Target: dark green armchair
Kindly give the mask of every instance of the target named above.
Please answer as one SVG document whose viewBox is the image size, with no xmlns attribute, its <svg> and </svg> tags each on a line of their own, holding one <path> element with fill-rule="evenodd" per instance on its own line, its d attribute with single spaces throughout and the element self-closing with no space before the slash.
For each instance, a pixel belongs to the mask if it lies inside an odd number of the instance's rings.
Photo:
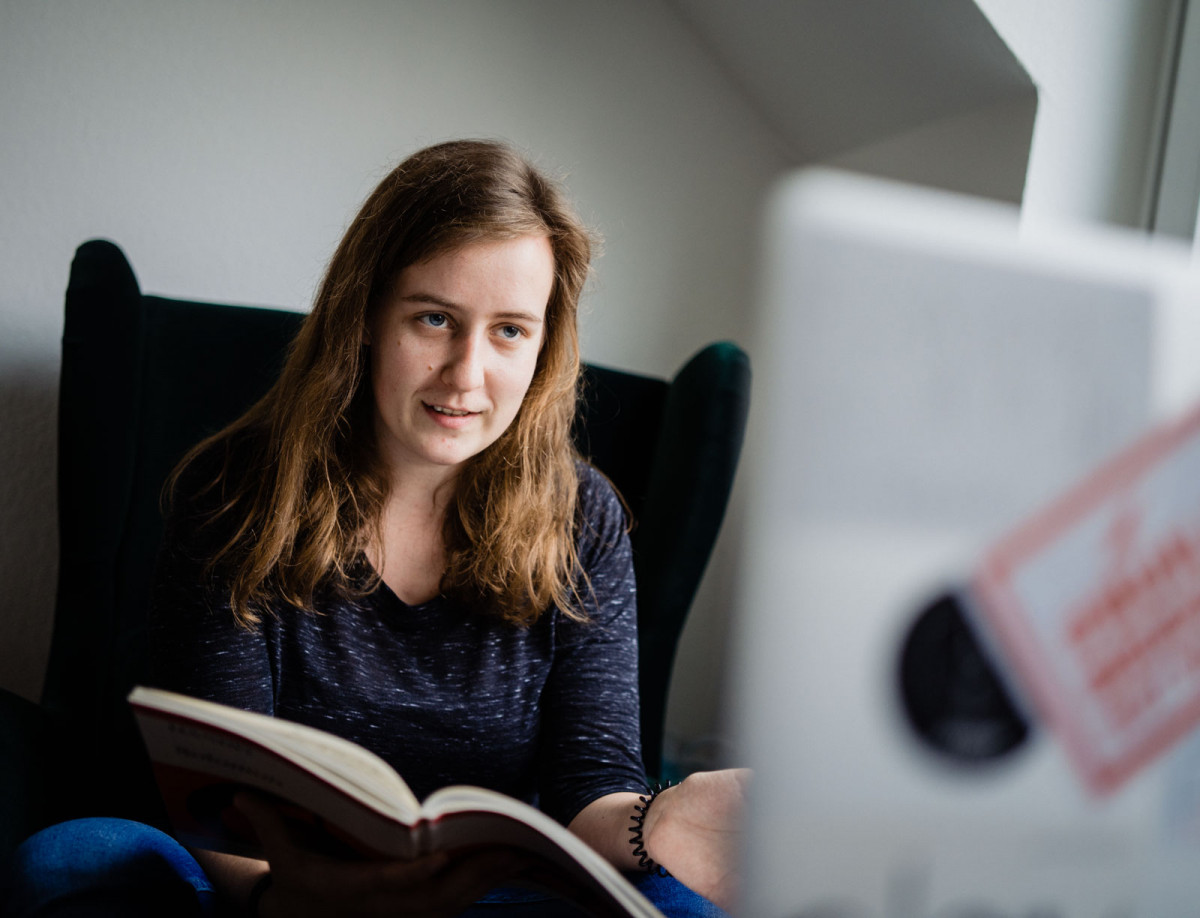
<svg viewBox="0 0 1200 918">
<path fill-rule="evenodd" d="M 59 496 L 60 564 L 52 647 L 40 706 L 0 690 L 0 857 L 42 825 L 81 815 L 122 815 L 160 824 L 157 801 L 124 697 L 144 674 L 149 583 L 161 532 L 160 495 L 165 476 L 188 447 L 234 418 L 269 388 L 303 316 L 296 312 L 193 302 L 143 295 L 126 257 L 115 244 L 97 239 L 80 246 L 73 261 L 66 300 L 59 416 Z M 733 344 L 717 343 L 702 350 L 670 381 L 588 365 L 576 427 L 579 446 L 618 486 L 635 516 L 633 539 L 638 587 L 643 741 L 647 774 L 659 774 L 665 704 L 676 644 L 723 517 L 741 446 L 748 407 L 749 369 L 746 355 Z"/>
</svg>

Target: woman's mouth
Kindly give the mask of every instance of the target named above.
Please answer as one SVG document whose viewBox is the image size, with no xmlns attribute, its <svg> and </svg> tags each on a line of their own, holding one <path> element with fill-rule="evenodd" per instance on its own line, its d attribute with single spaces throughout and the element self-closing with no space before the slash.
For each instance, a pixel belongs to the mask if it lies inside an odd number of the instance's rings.
<svg viewBox="0 0 1200 918">
<path fill-rule="evenodd" d="M 460 430 L 468 428 L 481 412 L 471 411 L 465 409 L 427 403 L 423 403 L 428 418 L 436 425 L 445 430 Z"/>
<path fill-rule="evenodd" d="M 461 409 L 455 409 L 437 405 L 426 404 L 426 408 L 438 414 L 448 417 L 463 417 L 476 413 Z"/>
</svg>

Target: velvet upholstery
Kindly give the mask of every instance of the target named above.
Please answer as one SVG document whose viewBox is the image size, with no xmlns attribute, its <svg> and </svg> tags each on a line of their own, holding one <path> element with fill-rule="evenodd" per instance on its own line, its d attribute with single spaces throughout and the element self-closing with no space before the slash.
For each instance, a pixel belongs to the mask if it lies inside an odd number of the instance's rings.
<svg viewBox="0 0 1200 918">
<path fill-rule="evenodd" d="M 68 815 L 122 815 L 162 824 L 124 696 L 143 676 L 146 653 L 146 614 L 150 577 L 161 533 L 160 492 L 169 471 L 189 446 L 237 416 L 270 387 L 304 315 L 282 310 L 191 302 L 142 294 L 125 254 L 111 242 L 94 239 L 77 249 L 67 290 L 59 416 L 59 496 L 60 564 L 53 639 L 41 706 L 0 691 L 0 779 L 8 791 L 0 811 L 0 855 L 35 828 Z M 583 452 L 615 482 L 637 520 L 632 534 L 639 598 L 643 740 L 648 775 L 659 773 L 666 695 L 676 644 L 722 519 L 740 450 L 748 406 L 749 370 L 745 354 L 733 344 L 719 343 L 702 350 L 672 381 L 588 365 L 574 434 Z"/>
</svg>

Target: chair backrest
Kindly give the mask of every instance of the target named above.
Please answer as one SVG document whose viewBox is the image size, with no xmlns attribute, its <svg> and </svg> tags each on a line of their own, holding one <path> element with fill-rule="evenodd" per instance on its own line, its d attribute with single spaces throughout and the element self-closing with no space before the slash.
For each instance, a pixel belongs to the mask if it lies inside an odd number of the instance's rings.
<svg viewBox="0 0 1200 918">
<path fill-rule="evenodd" d="M 747 355 L 733 343 L 719 341 L 704 348 L 691 358 L 671 381 L 593 366 L 585 366 L 580 409 L 576 426 L 576 441 L 581 451 L 614 482 L 629 506 L 635 524 L 631 534 L 638 595 L 642 754 L 648 775 L 658 779 L 662 771 L 662 755 L 667 698 L 678 641 L 723 520 L 741 449 L 749 407 L 750 371 Z"/>
<path fill-rule="evenodd" d="M 113 243 L 96 239 L 77 249 L 67 293 L 59 416 L 59 492 L 60 562 L 56 619 L 42 703 L 69 721 L 81 756 L 100 749 L 110 754 L 90 768 L 91 784 L 79 792 L 144 818 L 153 818 L 139 792 L 147 785 L 124 696 L 144 674 L 149 583 L 161 534 L 160 495 L 165 477 L 187 448 L 236 417 L 266 391 L 277 375 L 303 314 L 281 310 L 201 303 L 143 295 L 123 252 Z M 638 582 L 644 750 L 648 774 L 659 773 L 666 694 L 675 646 L 724 513 L 742 439 L 748 402 L 749 371 L 745 355 L 732 344 L 705 348 L 672 382 L 589 365 L 575 433 L 582 450 L 620 488 L 637 520 L 632 536 Z"/>
</svg>

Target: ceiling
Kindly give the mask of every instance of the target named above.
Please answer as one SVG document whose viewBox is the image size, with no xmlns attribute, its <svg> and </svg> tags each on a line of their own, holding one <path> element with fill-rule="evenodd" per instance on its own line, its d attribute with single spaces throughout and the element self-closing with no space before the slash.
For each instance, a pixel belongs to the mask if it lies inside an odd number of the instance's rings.
<svg viewBox="0 0 1200 918">
<path fill-rule="evenodd" d="M 666 0 L 781 140 L 789 157 L 798 164 L 821 161 L 912 128 L 1010 101 L 1036 99 L 1036 90 L 1026 71 L 972 0 L 737 0 Z"/>
</svg>

